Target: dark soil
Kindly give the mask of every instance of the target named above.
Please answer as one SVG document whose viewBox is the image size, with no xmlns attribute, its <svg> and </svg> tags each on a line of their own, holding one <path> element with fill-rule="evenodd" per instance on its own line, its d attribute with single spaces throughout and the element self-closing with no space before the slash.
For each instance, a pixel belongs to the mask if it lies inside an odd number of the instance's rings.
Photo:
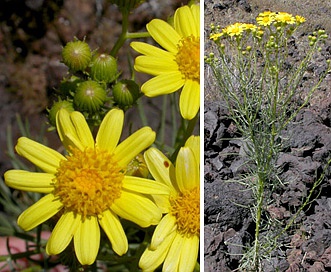
<svg viewBox="0 0 331 272">
<path fill-rule="evenodd" d="M 276 163 L 279 168 L 279 177 L 284 184 L 266 196 L 265 207 L 265 214 L 279 222 L 278 228 L 282 228 L 294 215 L 309 193 L 314 182 L 324 173 L 325 175 L 321 184 L 315 191 L 311 202 L 299 215 L 290 229 L 279 239 L 279 247 L 271 253 L 263 265 L 263 271 L 315 271 L 331 271 L 331 172 L 329 168 L 325 169 L 327 160 L 330 159 L 331 143 L 331 93 L 330 74 L 314 95 L 309 105 L 303 109 L 284 132 L 284 138 L 289 138 Z M 245 173 L 244 160 L 242 156 L 242 142 L 235 126 L 228 116 L 226 109 L 217 93 L 217 88 L 213 84 L 207 66 L 205 72 L 204 139 L 205 158 L 204 165 L 204 221 L 204 257 L 205 271 L 236 271 L 245 248 L 250 246 L 254 236 L 255 226 L 250 209 L 253 200 L 252 193 L 239 183 L 229 181 Z M 323 20 L 323 16 L 331 16 L 330 4 L 319 0 L 311 8 L 302 1 L 228 1 L 206 0 L 205 5 L 205 35 L 209 36 L 209 26 L 211 22 L 222 27 L 235 22 L 251 22 L 261 12 L 267 9 L 274 11 L 284 11 L 306 17 L 307 25 L 303 28 L 304 34 L 298 38 L 298 42 L 316 29 L 323 28 L 330 34 L 330 26 Z M 312 62 L 312 67 L 299 91 L 303 94 L 307 92 L 308 82 L 325 67 L 325 59 L 329 58 L 329 52 L 331 43 L 329 38 L 319 57 Z M 206 39 L 205 51 L 209 52 L 211 43 Z M 262 231 L 261 237 L 269 234 Z M 316 13 L 317 5 L 320 13 Z M 299 56 L 304 52 L 298 51 Z"/>
</svg>

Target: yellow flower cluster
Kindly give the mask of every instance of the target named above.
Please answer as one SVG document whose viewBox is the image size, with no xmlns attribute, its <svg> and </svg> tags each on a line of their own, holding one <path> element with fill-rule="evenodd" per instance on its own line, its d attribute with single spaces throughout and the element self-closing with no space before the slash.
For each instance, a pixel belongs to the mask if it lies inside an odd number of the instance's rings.
<svg viewBox="0 0 331 272">
<path fill-rule="evenodd" d="M 233 24 L 227 26 L 220 31 L 220 27 L 218 26 L 211 25 L 211 34 L 208 38 L 216 42 L 222 37 L 228 37 L 226 36 L 235 37 L 241 37 L 244 32 L 249 32 L 256 33 L 257 37 L 263 35 L 263 27 L 269 27 L 274 24 L 275 26 L 288 25 L 299 25 L 305 22 L 305 18 L 298 15 L 294 16 L 286 12 L 278 12 L 266 11 L 259 14 L 256 18 L 257 25 L 249 23 L 241 23 L 237 22 Z"/>
<path fill-rule="evenodd" d="M 299 25 L 304 22 L 305 22 L 305 18 L 299 15 L 295 16 L 286 12 L 276 12 L 266 11 L 259 14 L 256 19 L 257 23 L 261 26 L 269 26 L 274 23 L 277 24 L 281 24 L 292 25 L 296 24 Z"/>
<path fill-rule="evenodd" d="M 243 23 L 235 23 L 224 28 L 221 33 L 213 33 L 210 35 L 210 39 L 216 41 L 221 37 L 227 35 L 231 37 L 236 36 L 241 36 L 244 31 L 250 31 L 255 32 L 258 28 L 257 26 L 253 24 Z"/>
</svg>

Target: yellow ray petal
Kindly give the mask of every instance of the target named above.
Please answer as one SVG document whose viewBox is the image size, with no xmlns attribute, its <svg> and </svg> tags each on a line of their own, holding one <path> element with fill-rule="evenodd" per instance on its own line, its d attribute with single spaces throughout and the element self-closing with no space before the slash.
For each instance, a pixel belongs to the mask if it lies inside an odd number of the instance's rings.
<svg viewBox="0 0 331 272">
<path fill-rule="evenodd" d="M 152 194 L 154 195 L 159 194 L 163 195 L 164 194 L 169 195 L 170 191 L 170 188 L 164 184 L 159 182 L 157 182 L 147 179 L 131 176 L 125 176 L 123 182 L 123 188 L 124 188 L 131 191 L 140 193 L 145 194 Z"/>
<path fill-rule="evenodd" d="M 75 216 L 73 212 L 65 212 L 60 218 L 52 232 L 52 233 L 47 243 L 46 247 L 46 251 L 48 255 L 56 255 L 62 252 L 69 244 L 73 237 L 74 233 L 75 233 L 80 221 L 81 221 L 81 217 L 79 215 Z"/>
<path fill-rule="evenodd" d="M 18 138 L 18 142 L 15 148 L 18 154 L 24 157 L 38 167 L 44 171 L 48 173 L 52 173 L 52 174 L 56 173 L 58 167 L 61 160 L 66 160 L 66 158 L 62 155 L 56 151 L 41 144 L 29 139 L 25 137 Z"/>
<path fill-rule="evenodd" d="M 59 135 L 59 137 L 65 148 L 69 151 L 69 146 L 70 144 L 66 136 L 67 134 L 72 135 L 71 137 L 77 138 L 76 132 L 71 120 L 70 115 L 68 111 L 64 109 L 60 109 L 57 114 L 56 117 L 56 123 L 57 131 Z M 77 141 L 78 139 L 74 140 Z"/>
<path fill-rule="evenodd" d="M 136 71 L 149 74 L 154 76 L 165 73 L 170 73 L 174 71 L 178 71 L 178 64 L 174 61 L 174 57 L 172 55 L 168 58 L 157 58 L 153 56 L 139 56 L 135 59 L 135 63 L 134 67 Z"/>
<path fill-rule="evenodd" d="M 170 170 L 170 169 L 174 169 L 174 167 L 172 163 L 162 152 L 155 148 L 150 148 L 144 153 L 144 157 L 149 170 L 155 180 L 164 184 L 168 186 L 169 188 L 173 188 L 173 187 L 171 179 L 176 177 L 172 174 L 175 172 Z"/>
<path fill-rule="evenodd" d="M 110 241 L 112 245 L 112 249 L 113 249 L 115 253 L 121 256 L 127 252 L 128 248 L 128 243 L 127 238 L 120 221 L 117 215 L 112 212 L 113 211 L 107 210 L 103 213 L 103 214 L 101 218 L 99 218 L 99 222 L 101 226 L 105 232 Z"/>
<path fill-rule="evenodd" d="M 196 25 L 195 18 L 192 13 L 191 8 L 188 6 L 184 6 L 182 7 L 177 9 L 174 16 L 174 25 L 177 32 L 183 37 L 187 37 L 191 35 L 197 37 L 199 33 L 196 32 L 197 28 Z"/>
<path fill-rule="evenodd" d="M 180 112 L 184 119 L 190 120 L 194 118 L 198 112 L 200 107 L 200 84 L 196 81 L 189 80 L 185 82 L 182 92 L 180 96 Z"/>
<path fill-rule="evenodd" d="M 5 182 L 7 185 L 15 189 L 26 191 L 42 193 L 51 193 L 54 189 L 54 183 L 53 181 L 55 177 L 54 174 L 44 173 L 33 173 L 28 171 L 20 170 L 9 170 L 4 174 Z"/>
<path fill-rule="evenodd" d="M 182 250 L 183 245 L 184 241 L 185 238 L 183 237 L 179 234 L 175 232 L 176 234 L 172 243 L 169 251 L 163 265 L 163 271 L 168 271 L 166 272 L 175 271 L 180 271 L 178 268 L 180 259 L 179 257 Z"/>
<path fill-rule="evenodd" d="M 118 145 L 114 151 L 114 156 L 116 160 L 122 167 L 126 167 L 131 160 L 138 154 L 142 151 L 150 146 L 155 140 L 155 132 L 149 127 L 143 127 L 137 131 L 132 134 L 122 142 Z"/>
<path fill-rule="evenodd" d="M 195 30 L 194 34 L 195 36 L 199 36 L 200 38 L 200 6 L 198 5 L 191 5 L 191 11 L 193 16 L 193 20 L 195 23 Z"/>
<path fill-rule="evenodd" d="M 178 90 L 184 85 L 185 81 L 182 77 L 182 74 L 178 71 L 174 71 L 176 72 L 172 72 L 161 74 L 149 80 L 142 85 L 141 89 L 142 91 L 146 96 L 153 97 L 161 95 L 168 94 L 172 93 Z"/>
<path fill-rule="evenodd" d="M 148 198 L 142 195 L 136 194 L 122 190 L 120 198 L 116 199 L 112 205 L 111 208 L 116 214 L 123 218 L 131 221 L 137 224 L 142 227 L 146 227 L 157 224 L 160 220 L 162 215 L 159 208 Z"/>
<path fill-rule="evenodd" d="M 198 255 L 199 247 L 199 237 L 197 236 L 192 236 L 192 237 L 184 239 L 184 240 L 181 252 L 180 257 L 177 257 L 180 259 L 178 272 L 179 271 L 188 272 L 194 271 L 194 268 L 196 264 Z"/>
<path fill-rule="evenodd" d="M 185 144 L 186 147 L 190 147 L 192 150 L 199 165 L 200 165 L 200 136 L 197 136 L 191 135 L 187 140 Z"/>
<path fill-rule="evenodd" d="M 174 231 L 173 233 L 168 236 L 164 241 L 156 250 L 152 250 L 149 248 L 146 249 L 142 255 L 139 262 L 139 267 L 145 272 L 151 272 L 155 270 L 160 266 L 166 257 L 176 234 Z"/>
<path fill-rule="evenodd" d="M 82 151 L 84 151 L 86 147 L 83 144 L 77 137 L 76 135 L 70 133 L 66 133 L 63 137 L 64 137 L 62 142 L 69 154 L 72 148 L 76 148 Z"/>
<path fill-rule="evenodd" d="M 21 214 L 18 218 L 17 223 L 23 230 L 28 231 L 34 228 L 44 222 L 50 218 L 58 212 L 59 212 L 63 205 L 59 200 L 56 200 L 54 194 L 48 194 L 31 206 Z"/>
<path fill-rule="evenodd" d="M 79 149 L 82 151 L 87 147 L 94 148 L 94 140 L 92 134 L 84 117 L 80 112 L 74 112 L 70 113 L 64 109 L 60 109 L 56 117 L 57 130 L 60 138 L 67 151 L 71 152 L 70 151 L 70 147 L 74 147 Z"/>
<path fill-rule="evenodd" d="M 160 209 L 162 213 L 169 213 L 169 212 L 171 208 L 170 200 L 168 195 L 152 195 L 153 199 L 156 204 Z"/>
<path fill-rule="evenodd" d="M 146 25 L 146 27 L 148 31 L 156 42 L 160 45 L 166 50 L 175 54 L 178 50 L 177 45 L 179 41 L 181 38 L 180 36 L 169 24 L 162 20 L 158 19 L 155 19 Z"/>
<path fill-rule="evenodd" d="M 74 126 L 78 138 L 84 147 L 94 148 L 94 140 L 90 129 L 86 121 L 84 115 L 77 111 L 73 111 L 70 115 L 71 120 Z"/>
<path fill-rule="evenodd" d="M 101 149 L 105 149 L 110 153 L 112 153 L 117 145 L 119 141 L 122 131 L 124 119 L 124 114 L 122 110 L 117 109 L 113 109 L 107 113 L 102 122 L 99 129 L 96 139 L 96 146 Z"/>
<path fill-rule="evenodd" d="M 91 265 L 96 259 L 100 244 L 100 229 L 97 218 L 94 216 L 88 217 L 83 221 L 80 222 L 74 235 L 74 246 L 77 258 L 82 265 Z"/>
<path fill-rule="evenodd" d="M 169 58 L 174 58 L 174 54 L 149 44 L 142 42 L 133 42 L 129 45 L 136 51 L 144 55 L 151 56 L 158 58 L 166 59 Z"/>
<path fill-rule="evenodd" d="M 173 215 L 168 214 L 166 215 L 165 215 L 157 226 L 152 237 L 150 248 L 153 250 L 157 249 L 160 245 L 170 234 L 176 230 L 176 219 Z"/>
<path fill-rule="evenodd" d="M 176 178 L 177 184 L 181 192 L 183 192 L 186 190 L 191 190 L 196 187 L 199 186 L 199 167 L 196 160 L 193 152 L 190 148 L 186 147 L 182 147 L 179 152 L 176 161 Z"/>
</svg>

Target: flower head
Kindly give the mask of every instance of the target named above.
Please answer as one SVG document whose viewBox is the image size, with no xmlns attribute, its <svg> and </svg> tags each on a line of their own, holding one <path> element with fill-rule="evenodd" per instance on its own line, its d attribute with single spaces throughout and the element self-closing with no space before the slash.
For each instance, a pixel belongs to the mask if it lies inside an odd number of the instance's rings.
<svg viewBox="0 0 331 272">
<path fill-rule="evenodd" d="M 224 33 L 232 37 L 233 36 L 241 36 L 245 29 L 246 28 L 244 28 L 242 23 L 235 23 L 231 25 L 230 25 L 223 29 L 223 33 Z"/>
<path fill-rule="evenodd" d="M 189 272 L 193 271 L 197 260 L 199 245 L 200 223 L 200 205 L 199 166 L 199 136 L 191 136 L 184 146 L 180 150 L 177 157 L 175 166 L 159 151 L 155 148 L 151 148 L 145 152 L 145 156 L 146 162 L 151 173 L 157 182 L 167 185 L 170 189 L 169 195 L 155 196 L 155 200 L 163 210 L 165 214 L 161 221 L 156 228 L 149 246 L 142 255 L 139 265 L 144 271 L 153 271 L 164 262 L 163 267 L 163 271 L 185 271 Z"/>
<path fill-rule="evenodd" d="M 223 33 L 214 33 L 210 35 L 209 38 L 209 39 L 214 41 L 218 41 L 220 38 L 221 37 L 225 34 Z"/>
<path fill-rule="evenodd" d="M 256 19 L 257 23 L 262 26 L 269 26 L 275 21 L 274 18 L 276 13 L 274 12 L 269 11 L 265 11 L 265 12 L 260 13 Z"/>
<path fill-rule="evenodd" d="M 295 18 L 296 23 L 300 25 L 301 24 L 305 22 L 307 20 L 305 18 L 299 15 L 296 15 Z"/>
<path fill-rule="evenodd" d="M 143 150 L 153 143 L 156 135 L 149 127 L 145 127 L 134 133 L 118 145 L 124 120 L 124 112 L 117 109 L 111 110 L 105 117 L 101 124 L 95 141 L 82 113 L 75 111 L 71 113 L 61 108 L 57 115 L 56 125 L 61 140 L 69 155 L 64 156 L 56 151 L 25 137 L 20 138 L 16 147 L 18 154 L 24 157 L 41 169 L 44 173 L 19 170 L 10 170 L 5 173 L 5 181 L 8 186 L 22 190 L 47 194 L 22 213 L 18 219 L 18 226 L 27 231 L 34 228 L 57 214 L 59 218 L 46 245 L 46 252 L 51 255 L 56 255 L 63 251 L 73 239 L 75 251 L 79 262 L 84 265 L 92 264 L 95 260 L 99 249 L 100 239 L 100 225 L 108 237 L 113 249 L 117 254 L 122 255 L 128 250 L 128 244 L 127 239 L 120 222 L 119 217 L 132 221 L 142 227 L 146 227 L 158 223 L 161 218 L 161 211 L 156 205 L 146 194 L 168 193 L 168 189 L 162 184 L 149 180 L 126 175 L 126 168 L 130 161 Z"/>
<path fill-rule="evenodd" d="M 180 110 L 182 117 L 189 120 L 194 118 L 198 112 L 200 105 L 200 24 L 200 13 L 198 5 L 184 6 L 176 10 L 174 17 L 174 27 L 164 21 L 157 19 L 152 20 L 146 27 L 152 37 L 163 49 L 141 42 L 132 42 L 131 45 L 133 49 L 144 55 L 136 58 L 134 67 L 137 71 L 153 75 L 155 77 L 144 83 L 141 88 L 142 92 L 147 96 L 152 97 L 172 93 L 182 88 L 182 92 L 180 98 Z"/>
<path fill-rule="evenodd" d="M 275 22 L 281 23 L 284 24 L 296 24 L 296 20 L 295 19 L 292 15 L 286 12 L 276 12 L 274 18 Z"/>
<path fill-rule="evenodd" d="M 253 32 L 257 31 L 258 27 L 256 25 L 248 23 L 243 23 L 242 26 L 244 29 L 244 30 L 248 31 L 252 31 Z"/>
</svg>

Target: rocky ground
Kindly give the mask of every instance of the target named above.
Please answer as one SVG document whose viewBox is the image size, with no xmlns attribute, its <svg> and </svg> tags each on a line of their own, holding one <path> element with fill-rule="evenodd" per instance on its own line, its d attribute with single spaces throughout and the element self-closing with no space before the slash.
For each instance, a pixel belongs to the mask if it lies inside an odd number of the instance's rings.
<svg viewBox="0 0 331 272">
<path fill-rule="evenodd" d="M 237 271 L 245 247 L 250 246 L 254 236 L 255 226 L 249 207 L 253 200 L 251 192 L 238 183 L 228 181 L 246 172 L 243 164 L 241 138 L 228 116 L 226 109 L 217 93 L 217 88 L 212 83 L 207 65 L 205 71 L 204 140 L 205 155 L 204 182 L 205 196 L 204 209 L 205 231 L 204 255 L 205 271 Z M 279 168 L 279 177 L 287 186 L 281 186 L 269 195 L 265 202 L 265 214 L 278 221 L 281 227 L 293 217 L 312 187 L 313 182 L 320 177 L 330 156 L 331 146 L 331 86 L 329 74 L 322 85 L 315 93 L 309 105 L 300 112 L 294 121 L 287 128 L 284 133 L 290 139 L 277 161 Z M 281 237 L 278 248 L 272 252 L 263 264 L 263 271 L 284 271 L 288 272 L 301 271 L 331 271 L 331 171 L 326 168 L 324 179 L 313 195 L 313 200 L 299 215 L 292 227 Z M 324 19 L 331 16 L 331 4 L 327 1 L 316 1 L 313 5 L 306 1 L 273 1 L 239 0 L 235 1 L 205 0 L 205 35 L 208 36 L 210 22 L 223 27 L 236 22 L 251 22 L 263 10 L 282 11 L 301 15 L 307 18 L 302 37 L 298 37 L 299 41 L 313 31 L 320 28 L 324 29 L 330 34 L 330 22 Z M 307 84 L 324 66 L 324 62 L 330 55 L 331 42 L 329 38 L 319 58 L 312 63 L 311 70 L 305 79 Z M 205 43 L 205 52 L 209 52 L 211 44 L 206 38 Z M 304 94 L 307 90 L 304 83 L 299 91 Z M 268 234 L 262 231 L 262 236 Z M 304 53 L 299 51 L 299 55 Z"/>
</svg>

